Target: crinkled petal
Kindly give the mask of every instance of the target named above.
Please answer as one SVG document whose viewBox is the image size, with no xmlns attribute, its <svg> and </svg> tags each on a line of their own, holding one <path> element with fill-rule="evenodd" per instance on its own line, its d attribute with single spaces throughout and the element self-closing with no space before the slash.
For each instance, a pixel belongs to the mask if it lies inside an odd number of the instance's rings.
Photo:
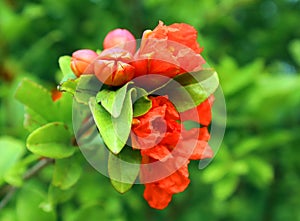
<svg viewBox="0 0 300 221">
<path fill-rule="evenodd" d="M 171 153 L 168 148 L 164 145 L 156 145 L 155 147 L 147 149 L 142 149 L 141 152 L 142 155 L 145 155 L 158 160 L 162 160 L 168 157 L 171 157 Z"/>
<path fill-rule="evenodd" d="M 169 176 L 159 181 L 158 182 L 159 187 L 165 190 L 170 193 L 178 193 L 184 191 L 187 187 L 189 185 L 190 181 L 188 177 L 189 176 L 188 171 L 187 165 L 184 166 Z"/>
<path fill-rule="evenodd" d="M 152 208 L 159 209 L 163 209 L 167 207 L 170 202 L 172 198 L 172 194 L 169 193 L 163 189 L 161 189 L 158 185 L 154 183 L 150 183 L 145 185 L 144 196 L 145 199 Z"/>
</svg>

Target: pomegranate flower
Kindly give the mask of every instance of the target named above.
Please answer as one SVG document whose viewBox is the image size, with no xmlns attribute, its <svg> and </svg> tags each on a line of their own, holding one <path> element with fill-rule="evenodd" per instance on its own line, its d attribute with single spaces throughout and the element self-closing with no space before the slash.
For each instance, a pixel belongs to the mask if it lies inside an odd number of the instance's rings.
<svg viewBox="0 0 300 221">
<path fill-rule="evenodd" d="M 75 75 L 78 77 L 83 74 L 91 74 L 93 73 L 93 69 L 92 65 L 91 65 L 98 56 L 99 55 L 95 52 L 91 50 L 87 49 L 81 49 L 83 50 L 79 50 L 75 51 L 72 55 L 71 62 L 71 68 Z"/>
<path fill-rule="evenodd" d="M 213 153 L 207 142 L 210 136 L 207 127 L 199 128 L 194 128 L 190 130 L 185 130 L 180 120 L 180 116 L 173 104 L 164 96 L 150 97 L 152 104 L 151 109 L 144 115 L 134 118 L 132 128 L 131 139 L 133 149 L 141 149 L 142 161 L 140 175 L 140 179 L 145 185 L 144 197 L 148 202 L 151 207 L 158 209 L 162 209 L 166 207 L 171 200 L 173 194 L 181 192 L 185 190 L 189 183 L 187 166 L 190 160 L 196 160 L 213 157 Z"/>
<path fill-rule="evenodd" d="M 165 77 L 172 78 L 182 73 L 199 71 L 205 62 L 199 53 L 203 50 L 197 42 L 197 31 L 192 26 L 185 24 L 174 24 L 166 27 L 163 22 L 159 22 L 159 24 L 153 31 L 149 30 L 145 31 L 143 35 L 140 50 L 135 54 L 135 59 L 131 64 L 136 68 L 136 77 L 146 75 L 152 75 L 147 79 L 143 78 L 143 82 L 138 82 L 139 85 L 148 88 L 154 88 L 159 86 L 156 79 L 153 79 L 153 74 L 167 76 Z M 160 81 L 159 84 L 162 84 L 166 82 Z"/>
<path fill-rule="evenodd" d="M 94 63 L 94 68 L 95 76 L 102 82 L 107 85 L 114 86 L 119 86 L 124 84 L 131 80 L 134 77 L 135 69 L 132 65 L 128 64 L 132 59 L 132 54 L 127 51 L 123 49 L 117 48 L 111 48 L 103 51 Z"/>
</svg>

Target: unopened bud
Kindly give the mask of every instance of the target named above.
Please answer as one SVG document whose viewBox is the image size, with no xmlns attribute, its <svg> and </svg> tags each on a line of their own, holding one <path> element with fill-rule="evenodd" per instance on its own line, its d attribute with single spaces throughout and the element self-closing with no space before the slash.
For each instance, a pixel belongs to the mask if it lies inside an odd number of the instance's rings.
<svg viewBox="0 0 300 221">
<path fill-rule="evenodd" d="M 73 53 L 72 55 L 71 64 L 71 68 L 75 75 L 78 77 L 83 74 L 93 74 L 93 68 L 91 64 L 93 64 L 94 60 L 98 57 L 98 54 L 95 52 L 91 50 L 87 49 L 81 49 L 83 50 L 78 50 Z"/>
<path fill-rule="evenodd" d="M 106 49 L 112 48 L 114 47 L 118 47 L 128 51 L 133 54 L 135 53 L 136 47 L 136 42 L 135 38 L 128 30 L 124 29 L 115 29 L 107 34 L 104 40 L 103 44 L 103 48 Z"/>
<path fill-rule="evenodd" d="M 102 82 L 107 85 L 114 86 L 120 86 L 124 84 L 133 79 L 135 73 L 135 69 L 132 65 L 128 64 L 132 59 L 131 54 L 127 51 L 117 48 L 112 48 L 103 51 L 95 62 L 94 67 L 95 76 Z"/>
</svg>

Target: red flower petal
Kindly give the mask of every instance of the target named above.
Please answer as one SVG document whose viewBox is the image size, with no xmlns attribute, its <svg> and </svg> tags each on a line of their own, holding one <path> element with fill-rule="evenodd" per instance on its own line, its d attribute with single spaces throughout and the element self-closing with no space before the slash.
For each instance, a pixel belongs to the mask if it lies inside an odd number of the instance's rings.
<svg viewBox="0 0 300 221">
<path fill-rule="evenodd" d="M 197 30 L 193 27 L 187 24 L 183 23 L 175 23 L 169 26 L 164 25 L 163 22 L 160 21 L 158 25 L 152 32 L 148 37 L 149 38 L 167 39 L 187 46 L 188 47 L 192 49 L 197 53 L 201 53 L 203 50 L 203 48 L 200 48 L 199 44 L 197 42 Z"/>
<path fill-rule="evenodd" d="M 159 187 L 166 190 L 167 192 L 172 193 L 178 193 L 184 191 L 187 187 L 189 185 L 190 181 L 188 177 L 189 176 L 188 169 L 187 165 L 185 165 L 171 175 L 159 181 Z"/>
<path fill-rule="evenodd" d="M 148 203 L 152 208 L 159 209 L 163 209 L 168 206 L 172 198 L 172 194 L 171 194 L 160 188 L 157 184 L 153 183 L 145 184 L 144 197 Z"/>
<path fill-rule="evenodd" d="M 184 130 L 182 134 L 182 138 L 179 142 L 173 154 L 177 156 L 177 155 L 185 157 L 191 160 L 197 160 L 214 157 L 213 156 L 213 152 L 211 148 L 209 146 L 207 142 L 209 140 L 210 136 L 208 131 L 206 127 L 204 128 L 194 128 L 190 130 Z"/>
<path fill-rule="evenodd" d="M 156 145 L 155 147 L 147 149 L 142 149 L 141 152 L 142 156 L 144 155 L 159 160 L 163 160 L 164 158 L 171 157 L 171 153 L 168 148 L 164 145 Z"/>
</svg>

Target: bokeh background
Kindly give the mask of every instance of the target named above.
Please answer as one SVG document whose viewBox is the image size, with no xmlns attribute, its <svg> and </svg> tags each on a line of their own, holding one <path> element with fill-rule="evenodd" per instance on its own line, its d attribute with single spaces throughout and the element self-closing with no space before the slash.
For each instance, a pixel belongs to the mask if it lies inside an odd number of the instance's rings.
<svg viewBox="0 0 300 221">
<path fill-rule="evenodd" d="M 55 199 L 55 206 L 49 206 L 54 190 L 49 187 L 54 167 L 49 166 L 36 176 L 22 183 L 6 206 L 0 212 L 0 221 L 30 221 L 41 220 L 86 221 L 107 220 L 113 221 L 138 220 L 175 220 L 186 221 L 195 220 L 216 221 L 235 220 L 239 221 L 266 220 L 279 221 L 300 220 L 300 51 L 300 0 L 294 0 L 116 0 L 62 0 L 58 1 L 46 0 L 0 0 L 0 173 L 0 200 L 5 194 L 7 181 L 2 176 L 11 166 L 5 157 L 11 146 L 19 146 L 24 149 L 21 159 L 28 158 L 29 154 L 25 147 L 25 142 L 28 132 L 23 127 L 24 107 L 13 98 L 14 92 L 21 79 L 25 77 L 32 79 L 49 89 L 55 88 L 61 78 L 57 61 L 60 55 L 70 55 L 73 51 L 83 48 L 97 49 L 102 47 L 103 38 L 111 30 L 117 28 L 127 28 L 139 39 L 144 29 L 153 29 L 160 19 L 167 24 L 182 22 L 193 25 L 199 32 L 199 44 L 204 47 L 203 57 L 218 71 L 226 100 L 228 115 L 226 133 L 221 147 L 211 164 L 203 170 L 199 170 L 196 161 L 190 165 L 190 173 L 191 183 L 185 192 L 175 195 L 168 208 L 162 211 L 157 211 L 150 208 L 142 196 L 144 186 L 135 185 L 132 190 L 123 195 L 116 192 L 107 178 L 98 173 L 82 159 L 82 167 L 84 172 L 75 186 L 68 190 L 57 193 L 60 197 Z"/>
</svg>

